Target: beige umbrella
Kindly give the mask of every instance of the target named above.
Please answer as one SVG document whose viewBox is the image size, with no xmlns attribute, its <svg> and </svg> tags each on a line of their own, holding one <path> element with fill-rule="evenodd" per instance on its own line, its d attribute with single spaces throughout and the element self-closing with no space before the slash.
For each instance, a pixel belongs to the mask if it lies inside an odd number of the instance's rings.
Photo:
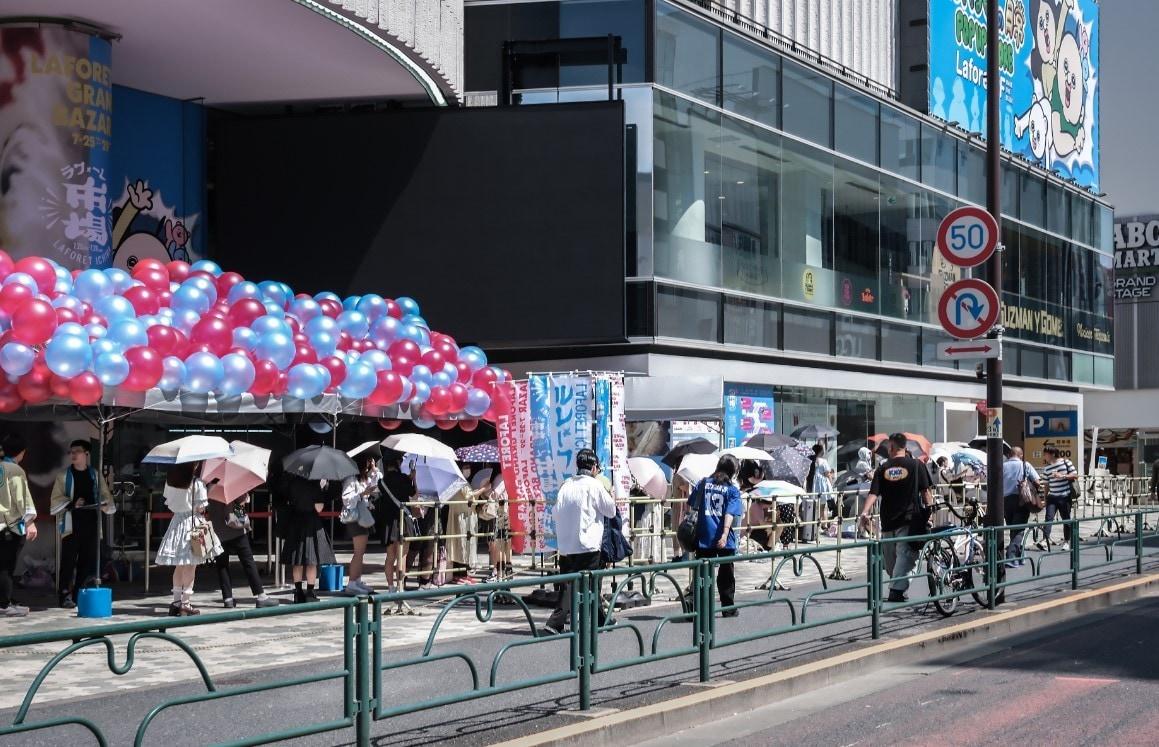
<svg viewBox="0 0 1159 747">
<path fill-rule="evenodd" d="M 230 456 L 207 460 L 202 467 L 201 477 L 205 481 L 218 480 L 209 488 L 209 498 L 227 504 L 236 500 L 250 491 L 266 482 L 268 475 L 268 465 L 271 451 L 242 441 L 230 442 L 233 452 Z"/>
</svg>

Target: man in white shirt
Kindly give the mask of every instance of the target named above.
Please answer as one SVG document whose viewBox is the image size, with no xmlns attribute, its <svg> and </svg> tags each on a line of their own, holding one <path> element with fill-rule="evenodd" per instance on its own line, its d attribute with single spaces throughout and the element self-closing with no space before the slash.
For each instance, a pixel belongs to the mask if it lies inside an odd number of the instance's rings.
<svg viewBox="0 0 1159 747">
<path fill-rule="evenodd" d="M 604 532 L 604 518 L 614 516 L 617 510 L 615 501 L 596 477 L 600 472 L 599 460 L 591 449 L 581 449 L 576 456 L 577 474 L 567 480 L 559 490 L 553 512 L 555 524 L 560 573 L 565 574 L 598 569 Z M 571 616 L 572 584 L 563 585 L 559 603 L 545 624 L 545 629 L 551 634 L 562 633 Z"/>
</svg>

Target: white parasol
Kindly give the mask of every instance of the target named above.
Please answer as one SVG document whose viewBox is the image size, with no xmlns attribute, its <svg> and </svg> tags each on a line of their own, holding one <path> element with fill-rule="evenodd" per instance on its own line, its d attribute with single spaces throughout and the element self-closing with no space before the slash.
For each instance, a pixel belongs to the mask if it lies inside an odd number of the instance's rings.
<svg viewBox="0 0 1159 747">
<path fill-rule="evenodd" d="M 192 435 L 158 445 L 151 450 L 142 461 L 143 463 L 176 464 L 195 462 L 232 455 L 233 451 L 229 443 L 222 438 L 214 436 Z"/>
</svg>

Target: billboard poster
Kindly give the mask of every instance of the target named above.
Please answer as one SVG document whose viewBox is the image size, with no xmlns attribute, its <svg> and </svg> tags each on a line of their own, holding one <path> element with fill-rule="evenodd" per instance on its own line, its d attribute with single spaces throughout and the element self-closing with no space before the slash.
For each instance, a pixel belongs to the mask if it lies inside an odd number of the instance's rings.
<svg viewBox="0 0 1159 747">
<path fill-rule="evenodd" d="M 1157 288 L 1159 281 L 1159 215 L 1116 218 L 1114 226 L 1114 297 L 1116 302 L 1125 303 L 1153 302 L 1158 299 Z"/>
<path fill-rule="evenodd" d="M 774 432 L 774 390 L 772 386 L 728 383 L 726 381 L 724 403 L 724 448 L 730 448 L 742 445 L 754 435 Z"/>
<path fill-rule="evenodd" d="M 1077 463 L 1079 457 L 1077 448 L 1078 426 L 1077 411 L 1043 411 L 1041 412 L 1026 412 L 1024 452 L 1027 460 L 1034 465 L 1040 465 L 1044 463 L 1043 450 L 1048 444 L 1057 447 L 1063 457 Z"/>
<path fill-rule="evenodd" d="M 78 30 L 39 23 L 32 25 L 15 23 L 0 26 L 0 155 L 4 185 L 0 192 L 0 243 L 14 259 L 32 255 L 47 256 L 68 269 L 107 265 L 110 257 L 111 212 L 110 163 L 112 128 L 111 41 Z"/>
<path fill-rule="evenodd" d="M 627 466 L 628 450 L 628 438 L 624 400 L 624 385 L 622 376 L 600 374 L 593 379 L 593 397 L 595 405 L 595 450 L 605 474 L 612 484 L 611 493 L 627 526 L 632 478 Z"/>
<path fill-rule="evenodd" d="M 576 471 L 575 457 L 579 450 L 592 447 L 593 404 L 591 400 L 591 378 L 587 376 L 541 374 L 530 376 L 528 382 L 532 453 L 536 468 L 543 502 L 536 504 L 539 532 L 537 538 L 537 551 L 554 550 L 556 546 L 554 521 L 552 511 L 558 492 L 564 481 Z"/>
<path fill-rule="evenodd" d="M 1088 188 L 1099 188 L 1099 35 L 1097 0 L 999 0 L 1000 7 L 1001 137 L 1003 147 Z M 971 132 L 986 134 L 986 0 L 929 0 L 929 58 L 928 101 L 929 113 Z"/>
<path fill-rule="evenodd" d="M 508 498 L 508 517 L 512 540 L 512 550 L 515 554 L 536 551 L 537 540 L 542 544 L 542 533 L 537 530 L 536 505 L 542 509 L 541 492 L 533 451 L 528 381 L 509 381 L 496 386 L 496 424 L 502 475 Z"/>
</svg>

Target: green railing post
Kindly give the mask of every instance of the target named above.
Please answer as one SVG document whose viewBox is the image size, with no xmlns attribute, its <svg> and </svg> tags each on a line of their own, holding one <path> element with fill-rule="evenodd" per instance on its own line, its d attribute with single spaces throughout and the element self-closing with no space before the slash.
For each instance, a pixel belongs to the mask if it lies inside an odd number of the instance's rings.
<svg viewBox="0 0 1159 747">
<path fill-rule="evenodd" d="M 355 653 L 354 665 L 356 674 L 355 681 L 356 712 L 355 717 L 356 743 L 361 747 L 368 747 L 370 740 L 373 706 L 370 684 L 371 662 L 369 642 L 371 633 L 368 615 L 369 598 L 359 597 L 356 610 Z"/>
<path fill-rule="evenodd" d="M 601 600 L 592 596 L 592 578 L 590 572 L 585 572 L 572 586 L 578 589 L 578 609 L 575 605 L 576 599 L 573 595 L 573 613 L 572 617 L 573 635 L 578 638 L 579 648 L 578 670 L 580 710 L 585 711 L 591 709 L 592 639 L 598 634 L 599 616 Z"/>
<path fill-rule="evenodd" d="M 1072 590 L 1077 590 L 1079 586 L 1080 558 L 1080 527 L 1079 520 L 1076 518 L 1070 521 L 1071 527 L 1071 567 L 1072 575 L 1071 582 Z"/>
<path fill-rule="evenodd" d="M 712 569 L 707 560 L 702 560 L 696 569 L 694 576 L 694 597 L 696 601 L 696 614 L 694 621 L 698 631 L 699 655 L 699 670 L 700 682 L 705 683 L 710 682 L 710 657 L 712 637 L 712 617 L 710 609 L 712 584 Z"/>
<path fill-rule="evenodd" d="M 1141 575 L 1143 572 L 1143 513 L 1140 511 L 1135 513 L 1135 540 L 1136 562 L 1136 573 Z"/>
<path fill-rule="evenodd" d="M 986 534 L 987 578 L 987 608 L 993 610 L 997 604 L 998 588 L 997 590 L 999 562 L 997 557 L 998 549 L 998 533 L 1002 531 L 1000 526 L 983 527 Z"/>
<path fill-rule="evenodd" d="M 872 616 L 872 639 L 880 638 L 881 590 L 882 586 L 882 548 L 880 542 L 875 542 L 867 547 L 868 559 L 867 567 L 868 579 L 868 601 Z"/>
</svg>

